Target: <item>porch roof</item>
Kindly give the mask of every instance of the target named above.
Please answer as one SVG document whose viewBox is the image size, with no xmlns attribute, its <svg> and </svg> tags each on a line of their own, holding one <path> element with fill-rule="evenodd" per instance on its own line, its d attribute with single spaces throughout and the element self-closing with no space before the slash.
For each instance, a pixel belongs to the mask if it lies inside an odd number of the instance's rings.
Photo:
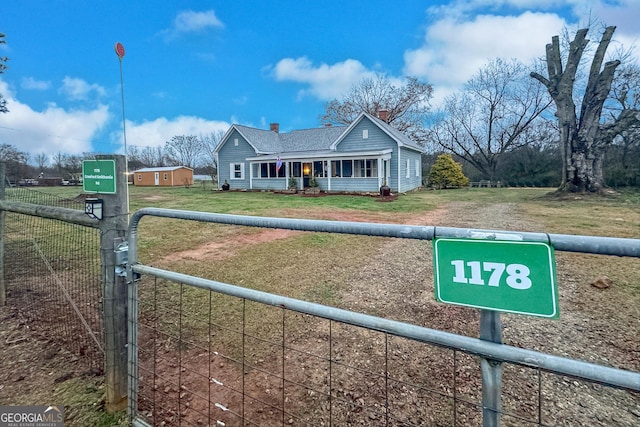
<svg viewBox="0 0 640 427">
<path fill-rule="evenodd" d="M 390 157 L 393 150 L 391 149 L 386 149 L 382 150 L 345 151 L 323 150 L 319 150 L 300 152 L 288 152 L 276 154 L 271 154 L 252 157 L 248 157 L 246 161 L 253 162 L 262 162 L 275 161 L 279 158 L 284 161 L 290 161 L 294 160 L 303 161 L 315 161 L 333 158 L 341 158 L 345 159 L 352 158 L 377 157 Z"/>
</svg>

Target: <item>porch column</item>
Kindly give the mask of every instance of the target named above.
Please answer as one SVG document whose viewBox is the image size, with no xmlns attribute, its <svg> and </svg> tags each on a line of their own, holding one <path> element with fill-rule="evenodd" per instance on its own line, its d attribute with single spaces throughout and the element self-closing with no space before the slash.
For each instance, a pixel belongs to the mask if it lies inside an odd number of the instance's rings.
<svg viewBox="0 0 640 427">
<path fill-rule="evenodd" d="M 292 162 L 286 161 L 284 163 L 283 161 L 285 168 L 285 180 L 284 189 L 287 190 L 289 185 L 288 186 L 289 181 L 290 171 L 290 163 Z"/>
<path fill-rule="evenodd" d="M 250 182 L 249 189 L 253 189 L 253 162 L 249 162 L 249 176 Z"/>
</svg>

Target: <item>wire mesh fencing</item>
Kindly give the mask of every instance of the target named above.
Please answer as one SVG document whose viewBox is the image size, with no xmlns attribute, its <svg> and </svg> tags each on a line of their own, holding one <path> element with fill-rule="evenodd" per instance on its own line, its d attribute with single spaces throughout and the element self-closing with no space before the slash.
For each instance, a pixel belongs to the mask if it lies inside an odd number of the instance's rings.
<svg viewBox="0 0 640 427">
<path fill-rule="evenodd" d="M 10 316 L 18 318 L 18 322 L 31 332 L 66 349 L 77 357 L 78 361 L 98 372 L 103 372 L 104 356 L 104 345 L 102 323 L 102 297 L 100 247 L 100 235 L 97 230 L 68 222 L 9 212 L 5 212 L 4 245 L 4 269 L 7 298 L 6 303 Z M 84 200 L 69 199 L 20 187 L 5 188 L 5 199 L 9 201 L 84 210 Z"/>
<path fill-rule="evenodd" d="M 153 425 L 215 425 L 226 426 L 277 425 L 288 426 L 373 425 L 396 426 L 449 425 L 472 426 L 483 424 L 482 381 L 479 368 L 480 358 L 461 349 L 452 349 L 265 304 L 154 277 L 145 277 L 139 282 L 137 420 Z M 628 409 L 636 407 L 640 397 L 636 392 L 622 390 L 521 365 L 504 363 L 501 419 L 504 426 L 612 425 L 632 425 L 638 418 Z M 593 407 L 606 408 L 594 415 Z"/>
<path fill-rule="evenodd" d="M 421 240 L 472 234 L 486 234 L 490 231 L 451 228 L 262 217 L 145 208 L 132 215 L 129 227 L 129 409 L 135 425 L 374 425 L 397 426 L 432 425 L 634 425 L 640 417 L 640 374 L 634 370 L 617 369 L 618 364 L 591 358 L 593 349 L 583 349 L 584 355 L 564 353 L 553 348 L 547 352 L 532 350 L 531 342 L 504 346 L 498 342 L 424 327 L 413 319 L 403 322 L 309 302 L 259 290 L 260 285 L 245 287 L 194 276 L 194 264 L 171 266 L 185 273 L 138 263 L 138 223 L 144 215 L 221 224 Z M 638 240 L 549 234 L 521 233 L 533 242 L 543 237 L 560 250 L 637 257 Z M 442 310 L 449 320 L 478 321 L 470 311 Z M 484 309 L 480 314 L 481 337 L 489 317 Z M 523 324 L 507 313 L 508 329 Z M 546 339 L 531 328 L 536 339 Z M 507 233 L 493 230 L 492 235 Z"/>
</svg>

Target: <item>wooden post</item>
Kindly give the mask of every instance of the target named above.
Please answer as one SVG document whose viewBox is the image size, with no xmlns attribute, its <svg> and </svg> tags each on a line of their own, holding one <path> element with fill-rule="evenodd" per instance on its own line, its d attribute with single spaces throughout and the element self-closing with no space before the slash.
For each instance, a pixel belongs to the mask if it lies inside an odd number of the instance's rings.
<svg viewBox="0 0 640 427">
<path fill-rule="evenodd" d="M 4 238 L 5 216 L 5 212 L 0 210 L 0 306 L 4 306 L 6 303 L 6 284 L 4 274 Z M 0 200 L 3 200 L 5 197 L 5 172 L 6 170 L 4 162 L 0 162 Z"/>
<path fill-rule="evenodd" d="M 115 194 L 102 194 L 95 195 L 103 200 L 103 218 L 100 222 L 100 231 L 101 235 L 100 244 L 104 300 L 103 313 L 105 348 L 105 369 L 106 407 L 108 411 L 119 411 L 127 407 L 127 290 L 127 279 L 115 273 L 116 261 L 115 247 L 121 242 L 125 240 L 128 223 L 128 194 L 125 155 L 98 155 L 95 160 L 115 160 Z"/>
</svg>

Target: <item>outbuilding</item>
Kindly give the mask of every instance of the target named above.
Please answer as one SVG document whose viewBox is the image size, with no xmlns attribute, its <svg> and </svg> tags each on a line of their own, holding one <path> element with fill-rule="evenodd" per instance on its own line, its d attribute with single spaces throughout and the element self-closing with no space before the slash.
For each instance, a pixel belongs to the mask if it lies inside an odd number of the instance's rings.
<svg viewBox="0 0 640 427">
<path fill-rule="evenodd" d="M 183 166 L 174 166 L 170 167 L 152 167 L 139 169 L 133 172 L 134 181 L 132 182 L 137 186 L 167 186 L 171 187 L 176 186 L 185 186 L 193 184 L 193 169 Z"/>
</svg>

